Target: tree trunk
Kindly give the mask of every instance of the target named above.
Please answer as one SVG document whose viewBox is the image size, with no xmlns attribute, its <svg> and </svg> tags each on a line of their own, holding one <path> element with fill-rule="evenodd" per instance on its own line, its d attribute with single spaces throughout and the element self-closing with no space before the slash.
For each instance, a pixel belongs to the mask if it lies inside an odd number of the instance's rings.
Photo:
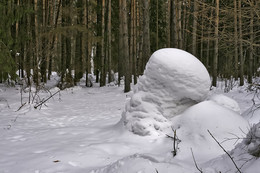
<svg viewBox="0 0 260 173">
<path fill-rule="evenodd" d="M 253 73 L 253 63 L 254 59 L 253 56 L 254 48 L 253 50 L 254 36 L 254 15 L 253 13 L 254 1 L 251 1 L 250 6 L 251 6 L 250 15 L 250 45 L 249 60 L 248 76 L 248 83 L 252 84 L 250 83 L 252 83 Z"/>
<path fill-rule="evenodd" d="M 178 37 L 178 47 L 179 49 L 183 49 L 183 45 L 182 30 L 182 23 L 181 19 L 182 15 L 182 3 L 184 3 L 180 0 L 179 0 L 178 5 L 178 16 L 177 14 L 178 18 L 177 23 L 178 23 L 177 27 Z"/>
<path fill-rule="evenodd" d="M 192 36 L 192 54 L 195 56 L 197 56 L 197 51 L 196 53 L 197 49 L 197 30 L 198 20 L 197 22 L 198 18 L 198 4 L 197 0 L 194 0 L 194 8 L 193 17 L 193 21 Z"/>
<path fill-rule="evenodd" d="M 200 60 L 204 60 L 203 56 L 204 58 L 203 54 L 204 50 L 204 20 L 202 15 L 201 29 L 201 41 L 200 45 L 201 43 L 200 48 Z M 205 9 L 205 4 L 203 4 L 202 9 L 203 13 Z"/>
<path fill-rule="evenodd" d="M 133 46 L 133 64 L 132 69 L 134 77 L 134 84 L 138 83 L 137 82 L 137 76 L 136 67 L 137 55 L 136 51 L 137 53 L 137 38 L 136 40 L 137 36 L 136 19 L 137 14 L 136 11 L 136 0 L 133 0 L 133 15 L 134 13 L 133 18 L 133 28 L 134 32 L 133 30 L 134 35 L 133 36 L 134 38 L 133 43 L 134 41 Z"/>
<path fill-rule="evenodd" d="M 130 67 L 129 67 L 131 71 L 130 73 L 131 73 L 130 75 L 132 76 L 133 72 L 132 73 L 133 61 L 134 57 L 133 54 L 134 46 L 133 48 L 134 40 L 134 19 L 133 21 L 134 14 L 133 9 L 134 11 L 133 7 L 134 9 L 133 4 L 134 4 L 133 0 L 131 0 L 130 3 L 130 12 L 129 10 L 130 18 L 130 23 L 129 21 L 130 26 L 130 30 L 129 33 L 130 31 L 129 42 L 129 63 Z M 131 76 L 131 79 L 130 83 L 132 82 L 132 78 Z"/>
<path fill-rule="evenodd" d="M 143 0 L 143 6 L 144 4 L 143 9 L 143 59 L 144 61 L 143 66 L 144 64 L 143 69 L 145 69 L 145 66 L 148 61 L 150 57 L 150 32 L 149 32 L 150 30 L 149 25 L 150 19 L 149 8 L 150 0 Z"/>
<path fill-rule="evenodd" d="M 122 13 L 122 17 L 123 41 L 123 52 L 125 71 L 125 83 L 124 92 L 129 92 L 130 90 L 131 72 L 129 61 L 129 53 L 128 36 L 128 30 L 127 21 L 128 23 L 127 17 L 127 13 L 128 15 L 126 0 L 122 0 L 122 9 L 123 9 Z"/>
<path fill-rule="evenodd" d="M 171 0 L 168 0 L 167 2 L 167 6 L 166 21 L 166 32 L 168 37 L 167 38 L 167 47 L 171 47 Z"/>
<path fill-rule="evenodd" d="M 243 86 L 244 84 L 244 65 L 243 50 L 243 45 L 242 40 L 243 42 L 242 38 L 243 40 L 242 31 L 242 15 L 241 0 L 238 0 L 238 7 L 239 15 L 238 13 L 239 23 L 239 48 L 240 64 L 240 86 Z"/>
<path fill-rule="evenodd" d="M 136 3 L 136 66 L 135 64 L 136 71 L 136 75 L 137 75 L 141 74 L 140 69 L 141 69 L 140 67 L 142 66 L 141 61 L 140 51 L 141 47 L 141 36 L 140 32 L 141 34 L 140 23 L 140 10 L 139 1 L 137 0 Z"/>
<path fill-rule="evenodd" d="M 121 77 L 122 77 L 124 73 L 123 60 L 124 62 L 123 53 L 123 25 L 122 16 L 123 12 L 121 11 L 123 11 L 122 6 L 122 0 L 119 0 L 119 33 L 118 50 L 118 86 L 120 86 Z"/>
<path fill-rule="evenodd" d="M 35 38 L 35 48 L 34 63 L 34 67 L 33 76 L 34 82 L 36 85 L 37 87 L 39 84 L 38 67 L 38 65 L 39 59 L 38 61 L 39 55 L 39 43 L 38 32 L 39 34 L 38 27 L 38 12 L 37 14 L 38 6 L 38 0 L 34 0 L 34 9 L 35 13 L 34 18 L 35 30 L 34 28 L 35 34 L 34 32 Z"/>
<path fill-rule="evenodd" d="M 156 50 L 158 50 L 159 46 L 158 47 L 159 37 L 158 39 L 159 35 L 159 9 L 158 11 L 159 2 L 160 1 L 156 0 Z"/>
<path fill-rule="evenodd" d="M 234 0 L 234 64 L 235 70 L 234 74 L 235 80 L 238 80 L 238 38 L 237 23 L 237 0 Z"/>
<path fill-rule="evenodd" d="M 171 0 L 170 6 L 171 6 L 170 22 L 170 31 L 171 47 L 174 48 L 175 48 L 177 43 L 176 40 L 177 36 L 176 35 L 176 7 L 175 0 Z"/>
<path fill-rule="evenodd" d="M 216 12 L 215 27 L 215 32 L 214 30 L 215 36 L 215 42 L 214 49 L 213 66 L 213 80 L 212 85 L 216 87 L 217 85 L 217 77 L 218 61 L 218 51 L 219 33 L 218 28 L 219 30 L 219 0 L 216 0 L 216 10 L 215 14 Z"/>
<path fill-rule="evenodd" d="M 108 33 L 108 83 L 112 82 L 112 76 L 111 72 L 112 68 L 111 69 L 112 63 L 111 47 L 111 39 L 112 35 L 111 30 L 111 0 L 108 0 L 108 27 L 107 25 L 108 30 L 107 35 Z"/>
<path fill-rule="evenodd" d="M 97 42 L 96 51 L 95 66 L 96 82 L 97 84 L 100 80 L 100 76 L 101 78 L 100 73 L 101 68 L 102 54 L 101 43 L 99 42 Z M 102 37 L 102 0 L 97 0 L 97 5 L 96 10 L 97 10 L 96 14 L 97 22 L 96 27 L 97 35 L 98 37 Z"/>
<path fill-rule="evenodd" d="M 41 82 L 46 83 L 47 81 L 46 71 L 47 67 L 47 60 L 46 55 L 47 57 L 46 50 L 47 45 L 46 43 L 47 41 L 46 36 L 41 35 L 42 44 L 41 55 L 42 55 L 41 60 L 40 68 L 41 72 Z M 42 0 L 42 23 L 41 32 L 44 33 L 46 32 L 46 26 L 47 28 L 46 19 L 46 9 L 47 11 L 46 4 L 46 0 Z"/>
<path fill-rule="evenodd" d="M 105 79 L 106 81 L 106 76 L 105 72 L 106 74 L 105 67 L 105 0 L 102 0 L 102 33 L 101 48 L 101 68 L 100 83 L 100 87 L 105 86 L 106 82 Z"/>
</svg>

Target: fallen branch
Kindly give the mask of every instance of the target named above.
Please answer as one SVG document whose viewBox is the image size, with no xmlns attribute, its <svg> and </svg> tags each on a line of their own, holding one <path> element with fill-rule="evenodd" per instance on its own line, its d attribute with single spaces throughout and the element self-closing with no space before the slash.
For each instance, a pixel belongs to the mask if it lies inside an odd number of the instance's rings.
<svg viewBox="0 0 260 173">
<path fill-rule="evenodd" d="M 18 109 L 19 110 L 14 111 L 17 112 L 26 104 L 26 102 L 22 104 Z"/>
<path fill-rule="evenodd" d="M 38 104 L 33 107 L 36 109 L 40 106 L 46 102 L 55 95 L 60 92 L 60 90 L 58 91 L 46 99 L 42 101 Z"/>
<path fill-rule="evenodd" d="M 202 169 L 199 168 L 196 161 L 193 153 L 192 148 L 190 148 L 191 150 L 192 155 L 195 166 L 198 171 L 200 171 L 200 173 L 203 173 Z"/>
<path fill-rule="evenodd" d="M 242 173 L 241 170 L 240 170 L 232 157 L 225 149 L 217 140 L 212 134 L 209 130 L 207 130 L 208 132 L 215 141 L 222 149 L 228 156 L 231 160 L 235 166 L 239 173 Z"/>
</svg>

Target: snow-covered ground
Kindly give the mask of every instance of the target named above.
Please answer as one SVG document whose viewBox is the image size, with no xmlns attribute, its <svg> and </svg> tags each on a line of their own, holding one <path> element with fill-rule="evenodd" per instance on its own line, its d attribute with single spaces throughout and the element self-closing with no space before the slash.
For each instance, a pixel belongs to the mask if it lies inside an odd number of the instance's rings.
<svg viewBox="0 0 260 173">
<path fill-rule="evenodd" d="M 46 106 L 42 106 L 41 110 L 32 108 L 33 106 L 25 105 L 21 110 L 17 111 L 20 106 L 20 92 L 19 87 L 11 88 L 1 86 L 0 101 L 0 173 L 58 173 L 107 172 L 111 173 L 116 172 L 131 173 L 135 172 L 144 173 L 156 172 L 156 170 L 163 173 L 170 172 L 198 172 L 195 167 L 190 153 L 186 151 L 185 156 L 179 150 L 176 159 L 172 157 L 172 140 L 163 136 L 157 138 L 149 136 L 139 136 L 123 129 L 118 123 L 121 118 L 121 114 L 124 109 L 127 94 L 123 93 L 123 88 L 114 86 L 112 87 L 95 88 L 76 87 L 62 91 L 60 95 L 56 95 L 46 103 Z M 214 93 L 221 93 L 229 96 L 237 101 L 240 107 L 242 112 L 251 107 L 252 103 L 251 101 L 252 95 L 241 88 L 234 88 L 230 93 L 223 93 L 220 88 L 211 92 Z M 208 160 L 219 156 L 224 153 L 220 149 L 207 154 L 204 152 L 206 144 L 192 149 L 200 166 Z M 248 155 L 244 161 L 252 163 L 252 173 L 259 171 L 260 159 L 256 160 L 252 156 Z M 210 164 L 218 163 L 216 167 L 220 167 L 230 160 L 221 156 L 223 160 L 210 162 Z M 178 136 L 182 141 L 180 144 L 189 138 L 186 136 Z M 254 119 L 260 119 L 259 111 L 253 115 Z M 214 140 L 208 141 L 208 145 L 214 144 Z M 199 158 L 201 152 L 204 158 Z M 227 122 L 227 126 L 234 122 Z M 209 167 L 213 168 L 209 164 L 205 164 Z M 232 169 L 227 166 L 226 170 Z M 179 154 L 183 158 L 178 158 Z M 210 169 L 205 167 L 205 171 Z M 26 99 L 24 93 L 24 102 Z M 234 146 L 236 140 L 233 140 Z"/>
<path fill-rule="evenodd" d="M 100 88 L 95 84 L 91 89 L 81 86 L 65 89 L 54 96 L 41 106 L 34 110 L 35 103 L 20 105 L 29 101 L 30 88 L 25 89 L 21 100 L 20 86 L 12 87 L 0 86 L 0 173 L 134 173 L 194 173 L 202 171 L 204 173 L 237 172 L 236 164 L 239 170 L 244 173 L 255 173 L 260 171 L 260 123 L 260 109 L 252 109 L 252 100 L 254 93 L 247 92 L 245 87 L 234 86 L 230 92 L 224 93 L 223 82 L 219 82 L 219 86 L 209 92 L 210 78 L 204 67 L 195 57 L 182 51 L 171 49 L 166 49 L 154 54 L 149 62 L 145 72 L 136 86 L 132 86 L 133 92 L 123 94 L 123 86 L 119 87 L 112 85 Z M 44 99 L 57 92 L 58 88 L 52 88 L 56 80 L 52 80 L 45 86 L 51 88 L 49 92 L 42 90 L 37 94 L 36 100 Z M 225 148 L 234 160 L 235 165 L 221 147 Z M 221 146 L 210 136 L 211 132 Z M 167 61 L 172 58 L 171 63 L 167 65 Z M 255 98 L 256 104 L 259 104 L 259 99 Z M 36 92 L 33 87 L 31 95 Z M 179 55 L 175 57 L 167 55 Z M 191 156 L 193 152 L 195 159 Z M 198 165 L 197 169 L 194 162 Z"/>
</svg>

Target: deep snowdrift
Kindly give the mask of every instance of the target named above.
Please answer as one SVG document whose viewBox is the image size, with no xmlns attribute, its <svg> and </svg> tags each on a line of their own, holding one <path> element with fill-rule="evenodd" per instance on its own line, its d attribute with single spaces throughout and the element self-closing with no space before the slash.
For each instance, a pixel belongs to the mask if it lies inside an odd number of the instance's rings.
<svg viewBox="0 0 260 173">
<path fill-rule="evenodd" d="M 210 77 L 204 65 L 194 56 L 182 50 L 171 48 L 157 50 L 150 58 L 143 75 L 139 80 L 137 86 L 131 99 L 126 105 L 126 109 L 122 116 L 123 123 L 129 130 L 138 135 L 157 135 L 169 128 L 171 124 L 169 123 L 168 119 L 173 117 L 180 113 L 189 107 L 205 99 L 208 95 L 210 84 Z"/>
</svg>

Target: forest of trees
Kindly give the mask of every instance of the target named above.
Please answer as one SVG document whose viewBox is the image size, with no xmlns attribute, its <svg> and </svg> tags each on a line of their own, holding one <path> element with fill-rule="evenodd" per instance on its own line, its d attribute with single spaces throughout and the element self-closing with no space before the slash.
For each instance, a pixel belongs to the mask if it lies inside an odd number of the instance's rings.
<svg viewBox="0 0 260 173">
<path fill-rule="evenodd" d="M 212 85 L 216 86 L 217 78 L 238 80 L 240 86 L 244 85 L 244 78 L 248 83 L 252 83 L 252 79 L 259 74 L 260 60 L 260 0 L 254 0 L 0 0 L 0 83 L 9 80 L 15 81 L 17 77 L 26 81 L 28 85 L 44 83 L 51 78 L 51 71 L 56 71 L 61 78 L 60 83 L 61 88 L 76 85 L 84 74 L 90 74 L 93 63 L 97 82 L 102 86 L 113 81 L 113 71 L 118 72 L 119 84 L 121 79 L 124 75 L 125 85 L 125 92 L 129 91 L 131 82 L 137 83 L 137 77 L 143 73 L 146 63 L 153 52 L 161 48 L 170 47 L 183 49 L 193 54 L 202 61 L 212 77 Z M 89 86 L 88 78 L 86 78 L 86 86 Z M 19 69 L 19 77 L 15 74 Z"/>
</svg>

